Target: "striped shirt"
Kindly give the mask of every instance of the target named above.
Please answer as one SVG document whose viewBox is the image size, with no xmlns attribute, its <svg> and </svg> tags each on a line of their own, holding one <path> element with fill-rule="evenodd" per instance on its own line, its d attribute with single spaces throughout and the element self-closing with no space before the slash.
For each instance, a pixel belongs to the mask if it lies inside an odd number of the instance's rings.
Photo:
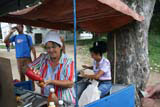
<svg viewBox="0 0 160 107">
<path fill-rule="evenodd" d="M 59 63 L 54 70 L 52 70 L 50 56 L 47 54 L 42 54 L 31 64 L 29 64 L 29 66 L 30 68 L 35 70 L 35 71 L 39 72 L 40 76 L 42 76 L 44 80 L 50 80 L 48 79 L 57 80 L 70 80 L 74 82 L 75 82 L 75 76 L 74 67 L 74 63 L 71 58 L 68 58 L 66 54 L 62 54 L 61 59 L 60 57 Z M 48 96 L 49 94 L 49 89 L 51 88 L 55 88 L 55 93 L 58 98 L 65 101 L 70 102 L 74 104 L 75 104 L 75 100 L 76 94 L 75 96 L 75 91 L 74 87 L 70 88 L 62 88 L 58 86 L 54 85 L 47 85 L 46 87 L 42 89 L 42 93 L 43 95 Z"/>
</svg>

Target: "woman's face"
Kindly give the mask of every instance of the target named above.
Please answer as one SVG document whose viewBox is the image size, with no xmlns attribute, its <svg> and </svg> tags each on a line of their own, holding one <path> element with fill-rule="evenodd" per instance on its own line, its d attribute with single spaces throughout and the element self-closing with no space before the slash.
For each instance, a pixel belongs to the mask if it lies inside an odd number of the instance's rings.
<svg viewBox="0 0 160 107">
<path fill-rule="evenodd" d="M 56 59 L 54 58 L 60 57 L 61 51 L 61 47 L 59 47 L 59 45 L 53 42 L 47 42 L 46 44 L 46 48 L 47 52 L 50 56 L 50 57 Z"/>
<path fill-rule="evenodd" d="M 91 52 L 91 56 L 94 60 L 98 60 L 100 56 L 100 55 L 93 52 Z"/>
</svg>

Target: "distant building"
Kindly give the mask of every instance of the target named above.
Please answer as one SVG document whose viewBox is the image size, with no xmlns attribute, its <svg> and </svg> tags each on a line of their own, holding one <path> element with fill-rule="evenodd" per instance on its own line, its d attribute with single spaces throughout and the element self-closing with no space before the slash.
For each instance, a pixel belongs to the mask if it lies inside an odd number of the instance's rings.
<svg viewBox="0 0 160 107">
<path fill-rule="evenodd" d="M 90 33 L 84 32 L 80 34 L 80 40 L 85 39 L 92 39 L 93 35 Z"/>
<path fill-rule="evenodd" d="M 50 30 L 48 29 L 33 27 L 32 28 L 32 33 L 27 33 L 27 29 L 28 28 L 24 27 L 24 33 L 30 35 L 32 37 L 33 43 L 34 44 L 40 44 L 41 43 L 43 39 L 45 34 Z M 2 23 L 1 24 L 2 33 L 2 37 L 1 41 L 4 41 L 5 37 L 7 36 L 9 32 L 12 27 L 16 26 L 16 24 Z M 16 32 L 13 34 L 17 34 L 17 32 Z"/>
<path fill-rule="evenodd" d="M 2 23 L 1 24 L 1 29 L 2 37 L 2 41 L 3 41 L 9 32 L 9 31 L 11 28 L 12 27 L 16 25 L 14 24 Z"/>
<path fill-rule="evenodd" d="M 24 29 L 24 33 L 30 35 L 32 37 L 33 43 L 34 44 L 41 44 L 43 40 L 45 35 L 47 34 L 45 33 L 47 33 L 52 29 L 40 28 L 36 27 L 32 27 L 32 33 L 27 33 L 27 28 L 25 25 Z M 2 37 L 1 41 L 3 41 L 9 32 L 9 31 L 12 27 L 16 26 L 16 24 L 2 23 L 1 24 L 2 33 Z M 90 39 L 94 36 L 90 33 L 84 32 L 80 34 L 77 34 L 77 40 L 86 39 Z M 63 36 L 65 40 L 66 41 L 75 39 L 74 38 L 74 37 L 73 33 L 65 31 L 64 30 L 62 34 L 60 31 L 61 36 Z M 17 34 L 17 32 L 13 33 L 16 34 Z"/>
<path fill-rule="evenodd" d="M 46 34 L 47 33 L 51 30 L 49 29 L 43 28 L 33 27 L 32 31 L 33 32 L 29 34 L 32 35 L 32 39 L 35 45 L 36 44 L 41 44 L 44 38 L 44 37 Z"/>
</svg>

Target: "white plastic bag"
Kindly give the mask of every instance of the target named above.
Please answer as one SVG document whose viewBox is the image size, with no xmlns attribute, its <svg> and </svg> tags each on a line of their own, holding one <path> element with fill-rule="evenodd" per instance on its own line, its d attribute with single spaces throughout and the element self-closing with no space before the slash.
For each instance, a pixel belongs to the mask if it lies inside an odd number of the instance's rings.
<svg viewBox="0 0 160 107">
<path fill-rule="evenodd" d="M 88 85 L 88 86 L 83 92 L 79 100 L 79 102 L 78 102 L 80 107 L 81 107 L 92 102 L 97 100 L 100 99 L 100 95 L 101 93 L 98 88 L 98 82 L 95 80 L 94 79 L 90 85 Z"/>
</svg>

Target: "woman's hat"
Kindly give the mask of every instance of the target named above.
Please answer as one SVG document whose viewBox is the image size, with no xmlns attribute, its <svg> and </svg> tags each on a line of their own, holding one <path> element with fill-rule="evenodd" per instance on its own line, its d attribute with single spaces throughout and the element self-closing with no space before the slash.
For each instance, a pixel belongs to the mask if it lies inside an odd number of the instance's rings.
<svg viewBox="0 0 160 107">
<path fill-rule="evenodd" d="M 60 36 L 57 32 L 53 31 L 49 31 L 45 36 L 43 43 L 44 44 L 45 44 L 50 41 L 54 42 L 58 44 L 62 47 L 63 45 L 61 41 Z"/>
</svg>

